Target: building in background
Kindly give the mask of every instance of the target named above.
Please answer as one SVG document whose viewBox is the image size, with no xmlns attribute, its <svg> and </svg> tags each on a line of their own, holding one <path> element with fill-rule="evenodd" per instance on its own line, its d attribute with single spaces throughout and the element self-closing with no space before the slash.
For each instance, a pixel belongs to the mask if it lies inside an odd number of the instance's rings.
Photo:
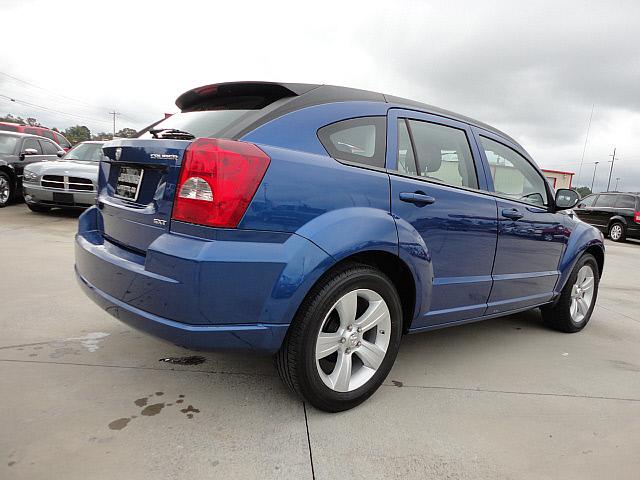
<svg viewBox="0 0 640 480">
<path fill-rule="evenodd" d="M 563 188 L 570 189 L 572 186 L 572 182 L 574 174 L 573 172 L 546 169 L 542 169 L 542 171 L 549 182 L 554 189 L 558 189 Z"/>
</svg>

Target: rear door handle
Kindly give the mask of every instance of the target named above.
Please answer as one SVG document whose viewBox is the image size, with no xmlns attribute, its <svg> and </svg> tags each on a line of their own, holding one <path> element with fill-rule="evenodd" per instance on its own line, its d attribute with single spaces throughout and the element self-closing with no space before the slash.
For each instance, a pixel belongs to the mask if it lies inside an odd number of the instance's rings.
<svg viewBox="0 0 640 480">
<path fill-rule="evenodd" d="M 405 202 L 412 203 L 419 206 L 423 206 L 432 204 L 435 202 L 435 198 L 426 194 L 422 192 L 401 192 L 399 195 L 400 200 Z"/>
<path fill-rule="evenodd" d="M 503 209 L 501 213 L 502 217 L 508 218 L 512 220 L 518 220 L 522 218 L 523 218 L 524 214 L 520 212 L 515 208 L 511 208 L 507 209 Z"/>
</svg>

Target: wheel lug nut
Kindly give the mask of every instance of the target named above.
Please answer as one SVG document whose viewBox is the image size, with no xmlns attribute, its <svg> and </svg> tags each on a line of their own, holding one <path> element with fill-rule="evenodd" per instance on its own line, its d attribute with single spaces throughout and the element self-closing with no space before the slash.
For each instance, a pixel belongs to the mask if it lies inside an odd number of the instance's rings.
<svg viewBox="0 0 640 480">
<path fill-rule="evenodd" d="M 354 328 L 353 327 L 352 325 L 348 325 L 347 330 L 350 331 Z"/>
<path fill-rule="evenodd" d="M 343 337 L 340 338 L 340 343 L 345 343 L 346 341 L 347 340 Z"/>
<path fill-rule="evenodd" d="M 361 346 L 361 342 L 359 340 L 356 345 L 356 347 L 360 347 Z"/>
<path fill-rule="evenodd" d="M 351 349 L 349 348 L 348 347 L 345 351 L 346 354 L 350 354 L 351 353 Z"/>
<path fill-rule="evenodd" d="M 360 327 L 359 328 L 358 326 L 357 331 L 359 334 L 362 330 L 362 328 Z"/>
</svg>

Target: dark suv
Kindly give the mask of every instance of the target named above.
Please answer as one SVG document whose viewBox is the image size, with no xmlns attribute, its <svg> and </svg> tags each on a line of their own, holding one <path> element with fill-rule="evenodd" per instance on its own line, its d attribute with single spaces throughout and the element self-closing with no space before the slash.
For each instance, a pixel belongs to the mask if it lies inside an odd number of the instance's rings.
<svg viewBox="0 0 640 480">
<path fill-rule="evenodd" d="M 581 200 L 574 209 L 580 219 L 598 228 L 610 237 L 612 241 L 621 242 L 628 238 L 640 238 L 640 193 L 603 193 L 590 195 Z"/>
</svg>

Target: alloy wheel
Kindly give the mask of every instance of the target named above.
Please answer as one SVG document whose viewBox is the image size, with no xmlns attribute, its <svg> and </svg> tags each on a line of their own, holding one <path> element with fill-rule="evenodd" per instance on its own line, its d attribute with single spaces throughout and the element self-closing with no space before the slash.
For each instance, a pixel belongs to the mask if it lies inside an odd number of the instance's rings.
<svg viewBox="0 0 640 480">
<path fill-rule="evenodd" d="M 583 265 L 578 272 L 575 283 L 572 288 L 571 295 L 570 315 L 573 322 L 578 323 L 582 322 L 585 318 L 589 311 L 593 300 L 595 288 L 595 276 L 591 265 Z"/>
<path fill-rule="evenodd" d="M 611 228 L 610 232 L 610 236 L 612 240 L 617 241 L 622 237 L 623 229 L 622 231 L 622 226 L 618 224 L 614 224 Z"/>
<path fill-rule="evenodd" d="M 5 177 L 4 176 L 0 176 L 0 204 L 4 204 L 8 202 L 10 194 L 10 188 L 9 183 Z"/>
<path fill-rule="evenodd" d="M 360 387 L 369 381 L 380 367 L 387 353 L 389 346 L 391 330 L 391 316 L 387 303 L 377 292 L 367 289 L 357 289 L 344 294 L 333 306 L 325 317 L 318 333 L 315 355 L 317 371 L 324 384 L 331 389 L 338 392 L 350 392 Z"/>
</svg>

